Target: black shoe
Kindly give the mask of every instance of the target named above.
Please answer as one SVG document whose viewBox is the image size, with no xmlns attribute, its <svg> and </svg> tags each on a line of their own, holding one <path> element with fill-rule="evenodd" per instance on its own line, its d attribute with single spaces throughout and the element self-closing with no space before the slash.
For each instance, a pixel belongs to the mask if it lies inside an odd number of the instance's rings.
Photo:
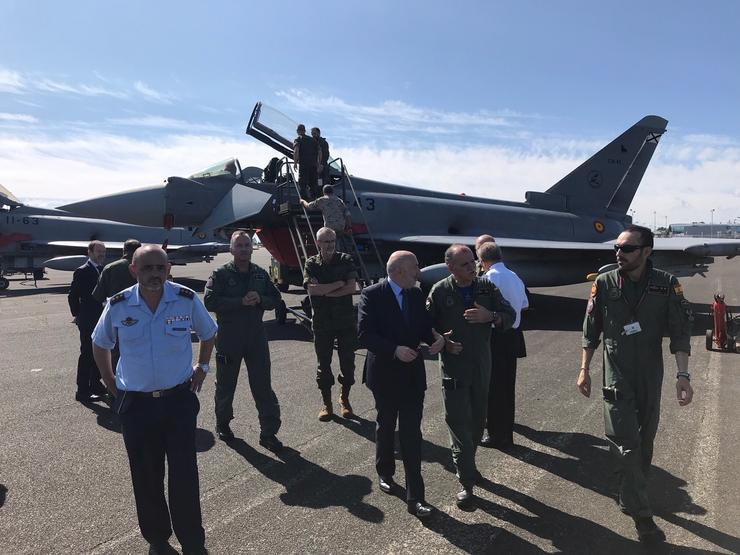
<svg viewBox="0 0 740 555">
<path fill-rule="evenodd" d="M 75 400 L 82 403 L 92 403 L 97 402 L 103 400 L 101 396 L 95 394 L 87 393 L 88 394 L 77 392 L 75 395 Z"/>
<path fill-rule="evenodd" d="M 199 547 L 201 548 L 193 549 L 184 549 L 183 547 L 183 555 L 208 555 L 208 550 L 204 547 Z"/>
<path fill-rule="evenodd" d="M 378 485 L 380 490 L 387 494 L 391 494 L 396 484 L 392 478 L 393 477 L 387 477 L 379 476 L 378 481 Z"/>
<path fill-rule="evenodd" d="M 179 553 L 167 542 L 160 544 L 149 544 L 149 555 L 174 555 Z"/>
<path fill-rule="evenodd" d="M 474 496 L 472 487 L 463 487 L 456 495 L 456 503 L 458 507 L 462 510 L 469 511 L 474 511 L 476 507 L 475 508 Z"/>
<path fill-rule="evenodd" d="M 424 502 L 409 502 L 407 505 L 407 509 L 409 513 L 416 517 L 420 519 L 424 519 L 430 516 L 434 511 L 433 507 L 429 505 Z"/>
<path fill-rule="evenodd" d="M 223 441 L 229 442 L 235 439 L 235 437 L 228 423 L 227 424 L 217 425 L 216 430 L 218 437 Z"/>
<path fill-rule="evenodd" d="M 480 442 L 480 445 L 484 447 L 493 447 L 493 441 L 489 433 L 485 431 Z"/>
<path fill-rule="evenodd" d="M 277 453 L 283 449 L 283 445 L 281 441 L 274 435 L 267 436 L 260 436 L 259 444 L 267 449 L 272 452 Z"/>
<path fill-rule="evenodd" d="M 655 523 L 652 517 L 633 517 L 638 536 L 639 541 L 643 543 L 652 544 L 662 542 L 666 540 L 666 537 L 664 533 Z"/>
</svg>

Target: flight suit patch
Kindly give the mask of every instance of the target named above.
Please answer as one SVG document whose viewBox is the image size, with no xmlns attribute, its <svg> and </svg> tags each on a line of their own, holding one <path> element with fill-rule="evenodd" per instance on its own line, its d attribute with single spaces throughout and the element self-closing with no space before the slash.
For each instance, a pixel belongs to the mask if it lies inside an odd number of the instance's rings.
<svg viewBox="0 0 740 555">
<path fill-rule="evenodd" d="M 445 299 L 445 303 L 447 307 L 452 307 L 454 304 L 454 300 L 452 296 L 447 296 Z"/>
<path fill-rule="evenodd" d="M 607 295 L 610 300 L 618 300 L 622 295 L 622 291 L 618 288 L 610 288 L 608 291 Z"/>
<path fill-rule="evenodd" d="M 597 286 L 596 282 L 593 282 L 587 306 L 587 314 L 591 314 L 592 313 L 597 292 Z"/>
<path fill-rule="evenodd" d="M 654 294 L 658 295 L 667 296 L 669 292 L 668 286 L 649 283 L 648 286 L 648 294 Z"/>
</svg>

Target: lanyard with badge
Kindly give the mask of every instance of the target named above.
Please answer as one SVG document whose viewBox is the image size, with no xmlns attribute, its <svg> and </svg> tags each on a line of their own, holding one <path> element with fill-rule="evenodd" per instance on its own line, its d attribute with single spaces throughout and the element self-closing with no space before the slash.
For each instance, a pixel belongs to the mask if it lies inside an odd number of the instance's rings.
<svg viewBox="0 0 740 555">
<path fill-rule="evenodd" d="M 648 289 L 648 286 L 645 287 L 636 305 L 633 307 L 626 298 L 623 291 L 623 285 L 624 281 L 622 275 L 618 275 L 617 283 L 620 295 L 620 296 L 628 308 L 630 315 L 630 323 L 624 325 L 622 334 L 628 336 L 636 334 L 642 331 L 639 321 L 637 321 L 637 311 L 646 297 Z"/>
</svg>

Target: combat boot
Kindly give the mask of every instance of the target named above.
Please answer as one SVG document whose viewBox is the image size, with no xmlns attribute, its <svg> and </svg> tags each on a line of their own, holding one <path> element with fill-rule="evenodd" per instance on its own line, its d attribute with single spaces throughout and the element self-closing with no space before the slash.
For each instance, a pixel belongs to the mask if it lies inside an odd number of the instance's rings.
<svg viewBox="0 0 740 555">
<path fill-rule="evenodd" d="M 667 539 L 664 533 L 655 523 L 652 517 L 633 517 L 638 536 L 639 541 L 643 543 L 651 544 L 663 542 Z"/>
<path fill-rule="evenodd" d="M 323 422 L 331 421 L 333 414 L 333 407 L 331 399 L 331 392 L 330 388 L 325 390 L 321 390 L 322 398 L 322 406 L 319 412 L 318 419 Z"/>
<path fill-rule="evenodd" d="M 339 400 L 339 407 L 340 413 L 343 418 L 350 418 L 354 416 L 352 407 L 349 401 L 349 395 L 350 387 L 348 386 L 342 385 Z"/>
</svg>

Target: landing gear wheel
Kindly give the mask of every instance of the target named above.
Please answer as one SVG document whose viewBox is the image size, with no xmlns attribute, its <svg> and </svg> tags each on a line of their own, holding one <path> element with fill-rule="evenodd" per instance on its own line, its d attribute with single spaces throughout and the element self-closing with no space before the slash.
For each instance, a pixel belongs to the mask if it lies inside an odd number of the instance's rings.
<svg viewBox="0 0 740 555">
<path fill-rule="evenodd" d="M 3 277 L 0 277 L 0 290 L 4 290 L 8 288 L 10 283 L 8 279 Z"/>
<path fill-rule="evenodd" d="M 286 305 L 284 301 L 280 301 L 280 303 L 276 306 L 275 310 L 275 314 L 276 320 L 279 325 L 285 325 L 287 321 L 287 309 Z"/>
<path fill-rule="evenodd" d="M 709 329 L 707 329 L 705 334 L 706 340 L 706 348 L 709 352 L 713 350 L 713 330 Z"/>
</svg>

